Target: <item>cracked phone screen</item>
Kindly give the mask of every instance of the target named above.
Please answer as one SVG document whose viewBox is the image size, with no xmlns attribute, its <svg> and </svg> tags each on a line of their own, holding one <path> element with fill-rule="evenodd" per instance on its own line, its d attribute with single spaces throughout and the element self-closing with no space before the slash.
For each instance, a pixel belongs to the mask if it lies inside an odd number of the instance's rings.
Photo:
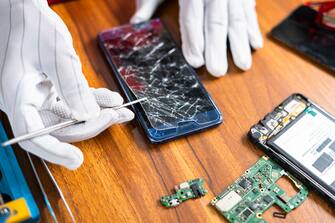
<svg viewBox="0 0 335 223">
<path fill-rule="evenodd" d="M 132 92 L 137 98 L 148 97 L 147 101 L 142 103 L 142 107 L 151 126 L 156 129 L 160 130 L 173 128 L 177 128 L 179 123 L 193 121 L 199 124 L 203 124 L 209 120 L 206 116 L 206 112 L 216 109 L 205 91 L 200 85 L 198 80 L 192 68 L 186 63 L 184 58 L 169 34 L 164 28 L 159 19 L 155 19 L 148 22 L 134 25 L 126 25 L 110 30 L 104 34 L 104 45 L 107 49 L 109 53 L 113 63 L 121 77 Z"/>
</svg>

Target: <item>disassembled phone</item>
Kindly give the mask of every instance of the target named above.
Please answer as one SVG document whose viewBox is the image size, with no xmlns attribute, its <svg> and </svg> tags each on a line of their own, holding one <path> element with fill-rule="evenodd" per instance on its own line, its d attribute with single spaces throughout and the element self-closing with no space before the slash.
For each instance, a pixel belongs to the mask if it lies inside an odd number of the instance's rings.
<svg viewBox="0 0 335 223">
<path fill-rule="evenodd" d="M 201 178 L 197 178 L 199 179 L 190 180 L 182 183 L 176 186 L 175 187 L 175 193 L 176 194 L 163 196 L 160 200 L 161 204 L 166 207 L 175 207 L 179 205 L 181 203 L 189 199 L 192 199 L 201 197 L 207 194 L 207 190 L 204 187 L 204 180 Z"/>
<path fill-rule="evenodd" d="M 161 142 L 208 128 L 222 123 L 222 115 L 201 83 L 192 67 L 188 65 L 181 52 L 159 19 L 155 19 L 150 21 L 133 25 L 126 25 L 107 30 L 99 34 L 98 38 L 101 47 L 111 66 L 114 71 L 115 75 L 127 98 L 132 101 L 146 96 L 148 100 L 140 105 L 135 105 L 134 108 L 136 115 L 151 142 Z"/>
<path fill-rule="evenodd" d="M 287 172 L 276 163 L 271 160 L 266 156 L 263 156 L 238 179 L 223 192 L 214 198 L 211 203 L 229 222 L 244 223 L 265 223 L 266 221 L 262 218 L 262 214 L 276 203 L 284 212 L 281 217 L 290 212 L 297 207 L 307 198 L 308 192 L 307 188 L 303 185 L 297 179 Z M 295 196 L 289 197 L 283 189 L 276 184 L 276 181 L 285 176 L 289 178 L 292 181 L 299 191 Z"/>
<path fill-rule="evenodd" d="M 334 204 L 335 198 L 335 118 L 306 97 L 300 94 L 293 94 L 268 114 L 257 124 L 252 127 L 249 133 L 250 139 L 261 148 L 272 158 L 277 161 L 284 167 L 298 178 L 305 184 L 311 186 L 327 198 Z"/>
</svg>

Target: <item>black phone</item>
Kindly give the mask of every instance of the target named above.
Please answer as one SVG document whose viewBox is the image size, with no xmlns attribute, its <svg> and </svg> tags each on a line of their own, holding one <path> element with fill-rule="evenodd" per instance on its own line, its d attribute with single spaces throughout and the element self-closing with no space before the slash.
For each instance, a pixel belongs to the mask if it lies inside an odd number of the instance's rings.
<svg viewBox="0 0 335 223">
<path fill-rule="evenodd" d="M 330 114 L 308 98 L 301 94 L 293 94 L 278 106 L 250 129 L 249 134 L 250 139 L 272 158 L 281 164 L 304 183 L 311 186 L 335 205 L 335 117 Z"/>
<path fill-rule="evenodd" d="M 149 99 L 140 105 L 133 106 L 136 115 L 150 141 L 154 143 L 162 142 L 186 135 L 218 125 L 222 122 L 222 117 L 221 113 L 198 78 L 193 68 L 188 64 L 174 41 L 159 19 L 152 19 L 154 20 L 137 24 L 129 24 L 114 28 L 101 32 L 98 36 L 99 43 L 114 73 L 128 100 L 134 100 L 145 97 Z"/>
<path fill-rule="evenodd" d="M 272 30 L 270 34 L 275 39 L 300 53 L 314 61 L 321 64 L 325 66 L 332 71 L 335 72 L 335 31 L 323 27 L 316 23 L 317 11 L 307 6 L 300 6 L 293 12 L 283 21 L 275 27 Z"/>
</svg>

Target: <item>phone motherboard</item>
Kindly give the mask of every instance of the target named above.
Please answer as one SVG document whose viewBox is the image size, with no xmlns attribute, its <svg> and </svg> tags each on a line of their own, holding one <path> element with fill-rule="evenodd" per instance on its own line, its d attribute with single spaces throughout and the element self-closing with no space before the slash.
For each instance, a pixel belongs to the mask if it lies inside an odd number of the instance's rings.
<svg viewBox="0 0 335 223">
<path fill-rule="evenodd" d="M 211 203 L 229 222 L 244 223 L 265 223 L 266 221 L 262 218 L 262 214 L 273 205 L 276 204 L 282 209 L 284 216 L 300 205 L 307 197 L 309 190 L 290 174 L 266 156 L 264 156 L 260 159 L 239 178 L 223 192 L 214 198 Z M 281 178 L 286 176 L 291 180 L 299 191 L 295 196 L 289 197 L 283 189 L 275 183 Z"/>
</svg>

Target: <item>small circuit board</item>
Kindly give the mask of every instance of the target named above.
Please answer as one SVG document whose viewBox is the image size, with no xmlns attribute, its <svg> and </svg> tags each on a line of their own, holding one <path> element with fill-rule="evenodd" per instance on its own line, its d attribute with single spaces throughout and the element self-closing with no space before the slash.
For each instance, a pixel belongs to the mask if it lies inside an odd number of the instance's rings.
<svg viewBox="0 0 335 223">
<path fill-rule="evenodd" d="M 262 156 L 257 163 L 250 168 L 238 179 L 223 192 L 214 198 L 211 203 L 229 222 L 244 223 L 267 223 L 262 217 L 262 214 L 273 205 L 275 204 L 281 208 L 284 213 L 288 213 L 297 207 L 307 198 L 308 192 L 307 188 L 291 175 L 266 156 Z M 295 196 L 289 197 L 283 189 L 276 184 L 277 180 L 284 176 L 288 177 L 299 191 Z"/>
<path fill-rule="evenodd" d="M 201 197 L 207 194 L 208 191 L 204 188 L 204 181 L 201 177 L 197 179 L 187 181 L 175 186 L 175 194 L 163 196 L 160 200 L 161 204 L 166 207 L 175 207 L 179 205 L 181 203 L 189 199 L 192 199 Z"/>
</svg>

